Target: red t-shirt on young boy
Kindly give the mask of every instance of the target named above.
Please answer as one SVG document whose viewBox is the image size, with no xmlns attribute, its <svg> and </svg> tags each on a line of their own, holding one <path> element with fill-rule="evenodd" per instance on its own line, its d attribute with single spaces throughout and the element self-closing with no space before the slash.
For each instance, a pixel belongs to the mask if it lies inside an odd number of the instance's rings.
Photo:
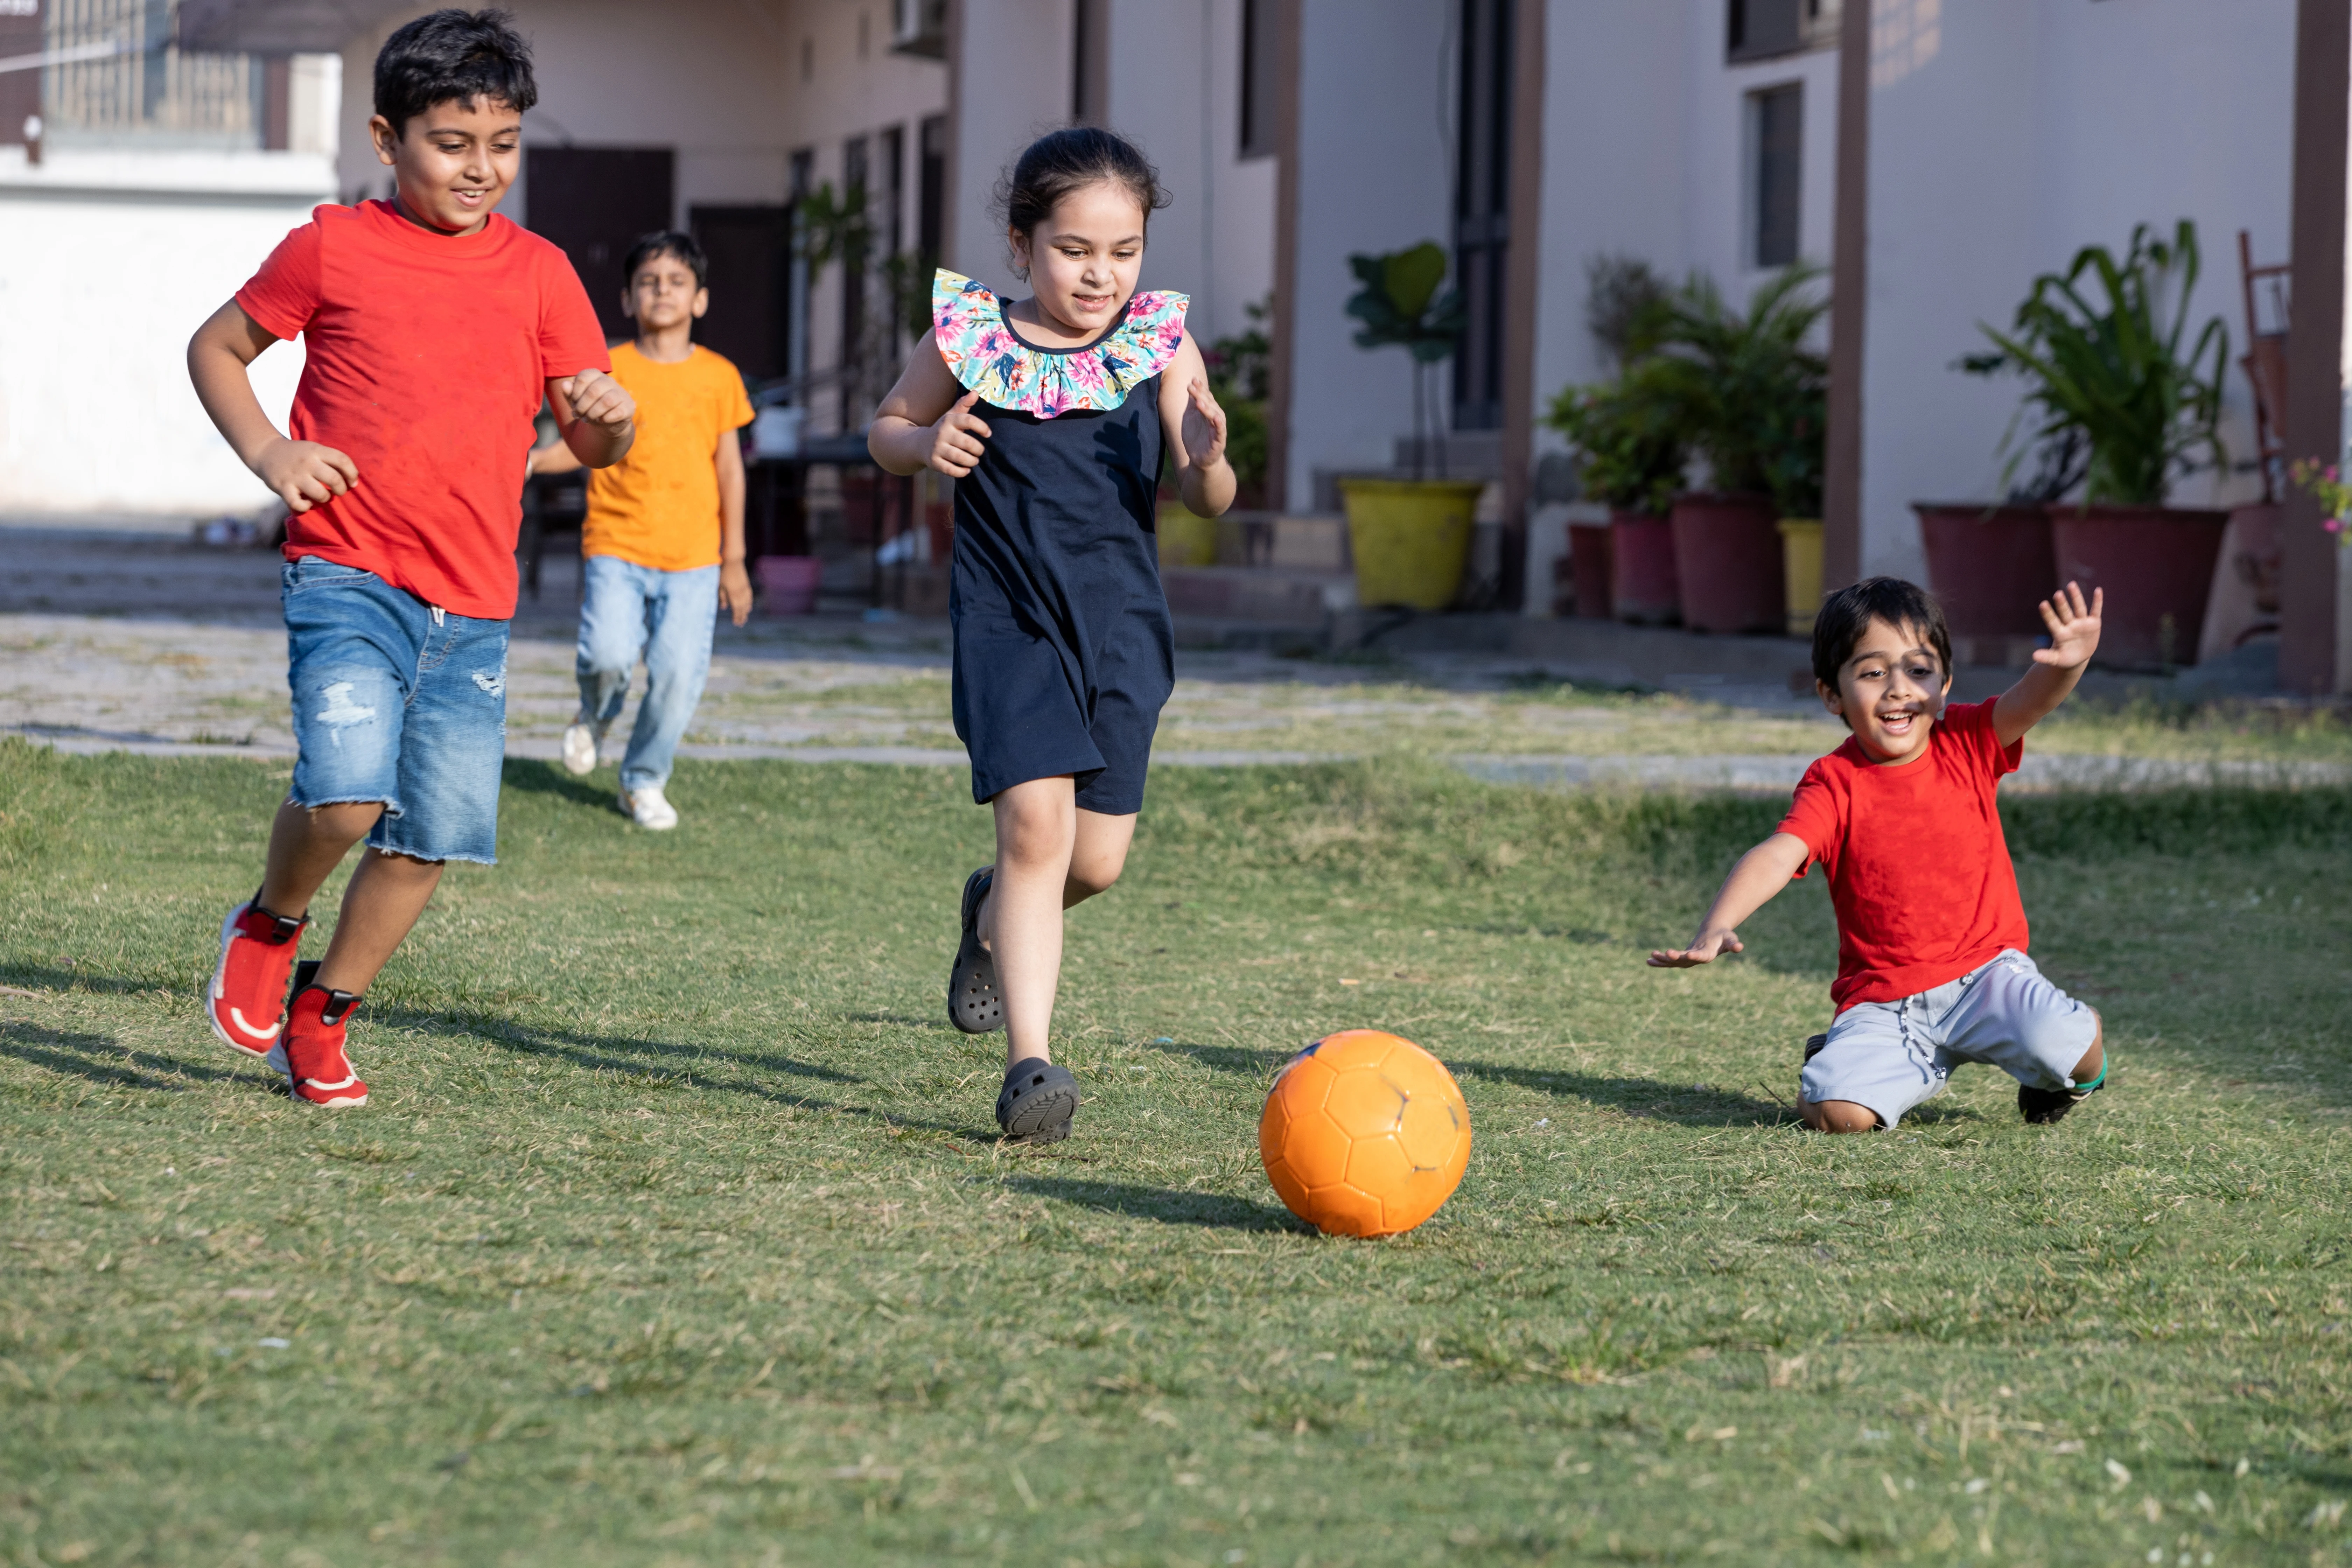
<svg viewBox="0 0 2352 1568">
<path fill-rule="evenodd" d="M 2008 949 L 2027 950 L 2029 931 L 1996 805 L 1998 779 L 2019 767 L 2022 742 L 2001 747 L 1993 726 L 1993 701 L 1949 707 L 1932 727 L 1927 754 L 1899 767 L 1873 765 L 1853 737 L 1809 767 L 1778 830 L 1800 837 L 1828 877 L 1839 930 L 1839 971 L 1831 994 L 1840 1012 L 1858 1003 L 1899 1000 L 1964 976 Z"/>
<path fill-rule="evenodd" d="M 319 206 L 311 222 L 290 232 L 235 298 L 248 317 L 277 338 L 306 337 L 306 360 L 290 416 L 290 437 L 335 447 L 353 458 L 360 482 L 347 493 L 288 519 L 287 559 L 313 555 L 373 573 L 430 604 L 468 617 L 504 619 L 513 615 L 521 488 L 546 379 L 610 367 L 604 337 L 577 275 L 561 248 L 494 214 L 478 234 L 453 237 L 423 232 L 383 201 Z"/>
</svg>

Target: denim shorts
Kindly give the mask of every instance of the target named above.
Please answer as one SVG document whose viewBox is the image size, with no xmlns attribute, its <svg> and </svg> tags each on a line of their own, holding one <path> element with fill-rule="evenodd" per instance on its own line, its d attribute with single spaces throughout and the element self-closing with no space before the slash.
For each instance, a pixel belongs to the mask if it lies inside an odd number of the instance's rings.
<svg viewBox="0 0 2352 1568">
<path fill-rule="evenodd" d="M 281 595 L 288 632 L 294 733 L 299 749 L 289 800 L 305 807 L 381 801 L 385 809 L 367 838 L 372 847 L 427 861 L 466 860 L 494 864 L 498 805 L 505 739 L 506 665 L 509 622 L 466 617 L 439 610 L 368 572 L 307 555 L 282 567 Z"/>
<path fill-rule="evenodd" d="M 1824 1046 L 1802 1067 L 1801 1091 L 1807 1101 L 1844 1100 L 1874 1111 L 1882 1129 L 1893 1129 L 1906 1112 L 1943 1091 L 1955 1067 L 1970 1061 L 1998 1067 L 2022 1084 L 2049 1090 L 2074 1087 L 2070 1074 L 2098 1035 L 2096 1012 L 2051 984 L 2025 952 L 2009 950 L 1959 979 L 1900 1000 L 1855 1004 L 1836 1016 Z"/>
</svg>

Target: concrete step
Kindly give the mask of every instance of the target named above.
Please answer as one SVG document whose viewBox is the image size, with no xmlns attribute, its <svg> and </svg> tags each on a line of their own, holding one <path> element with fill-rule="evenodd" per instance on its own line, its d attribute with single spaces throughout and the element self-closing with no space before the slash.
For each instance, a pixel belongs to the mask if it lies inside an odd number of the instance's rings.
<svg viewBox="0 0 2352 1568">
<path fill-rule="evenodd" d="M 1354 606 L 1354 581 L 1350 574 L 1269 567 L 1209 566 L 1163 567 L 1161 578 L 1171 613 L 1181 618 L 1271 625 L 1320 630 L 1331 616 Z"/>
</svg>

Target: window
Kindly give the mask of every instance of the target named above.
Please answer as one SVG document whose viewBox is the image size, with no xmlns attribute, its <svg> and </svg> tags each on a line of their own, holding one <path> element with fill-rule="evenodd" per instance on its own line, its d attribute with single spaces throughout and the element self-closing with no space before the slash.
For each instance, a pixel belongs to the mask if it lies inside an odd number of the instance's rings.
<svg viewBox="0 0 2352 1568">
<path fill-rule="evenodd" d="M 1726 24 L 1727 62 L 1734 64 L 1774 58 L 1835 44 L 1841 0 L 1727 0 Z"/>
<path fill-rule="evenodd" d="M 1276 153 L 1278 41 L 1277 35 L 1278 0 L 1244 0 L 1242 10 L 1240 156 L 1246 159 Z"/>
<path fill-rule="evenodd" d="M 1748 263 L 1759 269 L 1786 267 L 1799 258 L 1801 220 L 1803 100 L 1801 83 L 1791 83 L 1747 94 L 1746 116 Z"/>
<path fill-rule="evenodd" d="M 0 110 L 7 115 L 5 141 L 21 142 L 27 116 L 38 112 L 44 139 L 53 144 L 161 146 L 223 152 L 287 145 L 287 90 L 291 73 L 282 58 L 274 68 L 259 55 L 181 48 L 175 7 L 157 0 L 75 0 L 64 5 L 34 0 L 0 0 L 0 54 L 16 64 L 0 77 Z M 28 64 L 47 55 L 45 67 Z"/>
<path fill-rule="evenodd" d="M 1455 279 L 1467 314 L 1463 343 L 1454 359 L 1454 424 L 1459 429 L 1493 429 L 1501 427 L 1511 108 L 1513 0 L 1462 0 L 1455 196 Z"/>
</svg>

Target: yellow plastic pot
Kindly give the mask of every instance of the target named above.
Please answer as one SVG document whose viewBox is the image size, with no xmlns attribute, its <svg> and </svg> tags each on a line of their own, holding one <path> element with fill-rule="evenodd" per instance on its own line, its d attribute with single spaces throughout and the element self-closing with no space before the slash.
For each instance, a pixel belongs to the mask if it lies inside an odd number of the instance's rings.
<svg viewBox="0 0 2352 1568">
<path fill-rule="evenodd" d="M 1156 521 L 1159 560 L 1162 568 L 1211 566 L 1217 563 L 1218 519 L 1199 517 L 1176 501 L 1161 504 Z"/>
<path fill-rule="evenodd" d="M 1776 524 L 1782 542 L 1789 636 L 1810 639 L 1822 595 L 1823 573 L 1823 522 L 1820 520 L 1782 519 Z"/>
<path fill-rule="evenodd" d="M 1348 519 L 1359 603 L 1367 606 L 1400 605 L 1424 611 L 1448 608 L 1459 595 L 1472 537 L 1474 508 L 1484 485 L 1477 481 L 1342 479 L 1339 482 Z"/>
</svg>

